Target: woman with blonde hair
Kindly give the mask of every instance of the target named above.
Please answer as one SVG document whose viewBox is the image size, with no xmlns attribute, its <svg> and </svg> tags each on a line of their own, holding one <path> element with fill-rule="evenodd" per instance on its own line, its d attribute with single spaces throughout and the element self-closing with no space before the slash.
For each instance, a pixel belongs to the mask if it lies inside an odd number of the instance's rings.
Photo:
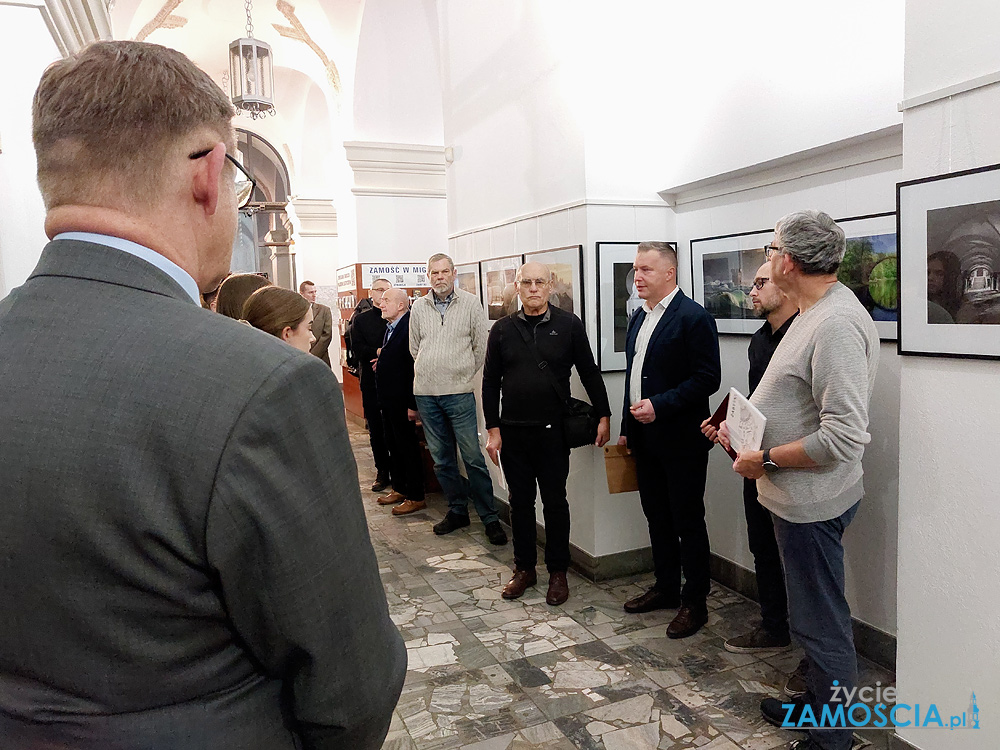
<svg viewBox="0 0 1000 750">
<path fill-rule="evenodd" d="M 260 275 L 252 273 L 241 273 L 228 276 L 219 287 L 216 298 L 216 312 L 237 320 L 241 318 L 244 306 L 250 295 L 259 289 L 270 285 L 268 279 Z"/>
<path fill-rule="evenodd" d="M 298 293 L 275 286 L 266 286 L 256 291 L 247 299 L 242 312 L 242 319 L 251 325 L 284 341 L 295 348 L 308 353 L 315 340 L 311 327 L 313 316 L 312 307 L 308 301 Z"/>
</svg>

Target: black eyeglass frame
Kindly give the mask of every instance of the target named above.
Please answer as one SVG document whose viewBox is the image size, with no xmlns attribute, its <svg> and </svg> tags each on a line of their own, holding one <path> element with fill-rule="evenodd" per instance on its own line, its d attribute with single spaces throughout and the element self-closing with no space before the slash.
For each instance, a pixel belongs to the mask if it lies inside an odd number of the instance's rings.
<svg viewBox="0 0 1000 750">
<path fill-rule="evenodd" d="M 247 179 L 251 184 L 251 189 L 247 194 L 246 198 L 239 202 L 237 208 L 242 209 L 248 205 L 252 200 L 253 194 L 257 187 L 257 182 L 243 166 L 240 162 L 227 152 L 225 156 Z M 208 149 L 189 155 L 189 158 L 193 160 L 202 158 L 210 153 L 214 149 Z"/>
<path fill-rule="evenodd" d="M 752 282 L 752 287 L 760 291 L 766 283 L 770 280 L 769 277 L 756 277 Z"/>
<path fill-rule="evenodd" d="M 774 253 L 783 253 L 783 248 L 774 246 L 769 244 L 762 248 L 765 256 L 765 260 L 769 261 Z"/>
</svg>

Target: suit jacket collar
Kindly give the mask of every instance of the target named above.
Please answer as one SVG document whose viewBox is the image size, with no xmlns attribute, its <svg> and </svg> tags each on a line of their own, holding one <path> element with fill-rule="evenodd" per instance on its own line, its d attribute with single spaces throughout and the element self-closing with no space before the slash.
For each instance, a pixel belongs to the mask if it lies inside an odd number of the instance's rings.
<svg viewBox="0 0 1000 750">
<path fill-rule="evenodd" d="M 132 288 L 177 299 L 190 304 L 192 300 L 186 291 L 166 273 L 140 258 L 109 246 L 75 240 L 60 240 L 50 242 L 46 245 L 34 270 L 29 278 L 44 277 L 59 277 L 83 279 Z"/>
</svg>

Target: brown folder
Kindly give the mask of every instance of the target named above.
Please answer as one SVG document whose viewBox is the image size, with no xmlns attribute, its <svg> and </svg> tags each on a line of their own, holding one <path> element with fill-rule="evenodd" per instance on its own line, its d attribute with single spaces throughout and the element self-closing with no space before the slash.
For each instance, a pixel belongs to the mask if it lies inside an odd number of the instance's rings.
<svg viewBox="0 0 1000 750">
<path fill-rule="evenodd" d="M 718 430 L 722 424 L 726 419 L 729 401 L 728 393 L 709 421 L 711 425 Z M 738 456 L 737 452 L 731 448 L 723 449 L 735 460 Z M 720 447 L 723 447 L 720 442 Z"/>
<path fill-rule="evenodd" d="M 637 491 L 638 487 L 635 458 L 630 454 L 625 446 L 615 445 L 605 445 L 604 449 L 608 491 L 612 494 Z"/>
</svg>

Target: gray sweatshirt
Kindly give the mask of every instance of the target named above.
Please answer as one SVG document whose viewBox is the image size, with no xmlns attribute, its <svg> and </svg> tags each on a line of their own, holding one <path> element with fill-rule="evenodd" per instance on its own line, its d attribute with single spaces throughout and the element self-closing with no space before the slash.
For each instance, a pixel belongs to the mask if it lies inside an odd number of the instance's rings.
<svg viewBox="0 0 1000 750">
<path fill-rule="evenodd" d="M 486 313 L 477 297 L 456 287 L 453 298 L 442 315 L 435 306 L 433 291 L 413 302 L 410 313 L 409 336 L 410 352 L 414 359 L 414 394 L 440 396 L 475 392 L 475 374 L 484 365 L 488 333 Z"/>
<path fill-rule="evenodd" d="M 868 409 L 876 375 L 879 356 L 879 336 L 871 318 L 852 291 L 838 281 L 816 304 L 799 314 L 777 348 L 751 400 L 767 418 L 762 450 L 804 439 L 804 450 L 819 466 L 811 468 L 782 468 L 757 480 L 760 504 L 781 518 L 794 523 L 818 522 L 838 517 L 863 497 L 862 460 L 865 445 L 870 442 Z"/>
</svg>

